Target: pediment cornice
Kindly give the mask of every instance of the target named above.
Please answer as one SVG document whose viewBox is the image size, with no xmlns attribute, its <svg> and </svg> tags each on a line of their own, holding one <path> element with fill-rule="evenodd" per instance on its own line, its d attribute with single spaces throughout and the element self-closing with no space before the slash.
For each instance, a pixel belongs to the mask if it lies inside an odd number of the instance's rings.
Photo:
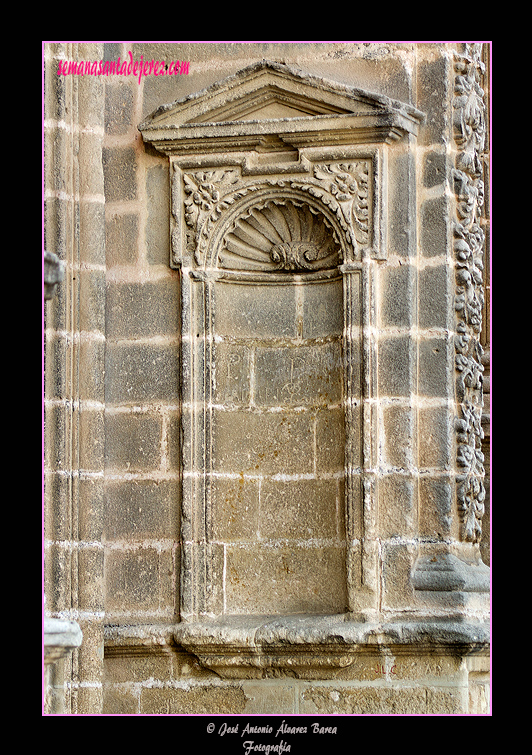
<svg viewBox="0 0 532 755">
<path fill-rule="evenodd" d="M 201 91 L 160 107 L 144 120 L 139 127 L 145 141 L 166 154 L 188 154 L 192 152 L 235 151 L 261 148 L 274 137 L 293 148 L 341 144 L 379 143 L 393 141 L 409 133 L 415 134 L 424 115 L 411 105 L 377 94 L 309 74 L 296 67 L 265 60 L 249 66 Z"/>
</svg>

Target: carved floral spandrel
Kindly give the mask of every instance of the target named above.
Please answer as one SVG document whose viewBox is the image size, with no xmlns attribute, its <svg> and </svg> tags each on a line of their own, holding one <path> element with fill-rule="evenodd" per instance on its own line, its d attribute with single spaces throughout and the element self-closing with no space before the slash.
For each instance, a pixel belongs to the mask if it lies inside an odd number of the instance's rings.
<svg viewBox="0 0 532 755">
<path fill-rule="evenodd" d="M 194 254 L 195 264 L 204 265 L 211 235 L 222 214 L 239 200 L 254 192 L 259 192 L 266 187 L 279 190 L 292 188 L 317 199 L 332 212 L 354 249 L 370 244 L 371 211 L 370 198 L 371 159 L 362 159 L 348 163 L 332 163 L 315 165 L 313 175 L 303 179 L 286 181 L 281 178 L 272 178 L 247 180 L 241 176 L 239 168 L 221 169 L 183 173 L 184 217 L 187 229 L 187 251 Z M 276 263 L 280 269 L 315 269 L 317 260 L 322 256 L 318 250 L 300 246 L 306 239 L 292 238 L 278 239 L 278 244 L 291 245 L 277 248 L 271 261 Z M 180 256 L 174 248 L 174 261 Z M 302 200 L 296 203 L 303 204 Z"/>
</svg>

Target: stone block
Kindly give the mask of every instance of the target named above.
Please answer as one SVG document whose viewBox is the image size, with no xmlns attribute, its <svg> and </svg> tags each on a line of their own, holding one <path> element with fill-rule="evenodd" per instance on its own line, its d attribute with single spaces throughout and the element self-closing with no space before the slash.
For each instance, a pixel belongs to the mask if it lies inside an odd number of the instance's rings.
<svg viewBox="0 0 532 755">
<path fill-rule="evenodd" d="M 302 319 L 302 339 L 310 339 L 342 334 L 344 325 L 343 320 L 343 286 L 342 279 L 304 285 L 303 290 Z M 359 323 L 359 312 L 354 311 L 352 321 L 354 325 Z"/>
<path fill-rule="evenodd" d="M 214 350 L 216 367 L 215 372 L 215 378 L 214 403 L 219 404 L 234 404 L 242 406 L 248 406 L 251 398 L 251 367 L 253 356 L 252 350 L 246 346 L 223 341 L 215 343 Z"/>
<path fill-rule="evenodd" d="M 382 547 L 382 571 L 383 577 L 382 586 L 382 604 L 384 610 L 403 610 L 414 607 L 414 594 L 410 579 L 413 563 L 415 558 L 414 547 L 410 542 L 402 542 L 399 538 L 398 541 L 390 540 Z"/>
<path fill-rule="evenodd" d="M 166 648 L 166 652 L 158 653 L 154 652 L 145 654 L 127 654 L 127 661 L 121 653 L 109 653 L 104 668 L 104 679 L 108 689 L 114 688 L 119 689 L 119 685 L 141 683 L 151 678 L 155 678 L 161 682 L 166 682 L 172 680 L 174 674 L 178 675 L 178 663 L 174 660 L 181 655 L 170 651 Z"/>
<path fill-rule="evenodd" d="M 381 272 L 380 279 L 381 283 L 380 308 L 381 323 L 383 327 L 409 327 L 415 322 L 416 314 L 416 270 L 412 265 L 391 266 Z"/>
<path fill-rule="evenodd" d="M 66 541 L 69 537 L 69 528 L 70 520 L 67 515 L 69 498 L 71 486 L 71 481 L 70 476 L 59 474 L 57 472 L 45 469 L 43 485 L 43 536 L 46 541 Z"/>
<path fill-rule="evenodd" d="M 175 607 L 175 573 L 172 551 L 140 544 L 134 548 L 112 548 L 107 551 L 105 563 L 106 595 L 106 610 L 111 619 L 115 613 L 124 614 L 130 617 L 141 613 L 144 617 L 155 616 L 160 617 L 162 612 L 166 613 L 167 618 L 172 618 Z"/>
<path fill-rule="evenodd" d="M 117 61 L 121 53 L 122 48 L 120 43 L 112 43 L 108 42 L 103 44 L 103 52 L 102 61 Z"/>
<path fill-rule="evenodd" d="M 133 86 L 130 80 L 124 81 L 113 81 L 112 84 L 106 86 L 105 93 L 105 129 L 107 134 L 115 135 L 124 134 L 131 128 L 134 101 L 133 90 Z"/>
<path fill-rule="evenodd" d="M 79 572 L 83 574 L 83 580 L 80 580 L 78 591 L 78 595 L 79 605 L 83 607 L 83 611 L 101 613 L 105 611 L 104 600 L 104 582 L 103 578 L 104 558 L 103 546 L 101 544 L 91 545 L 86 544 L 78 550 L 77 565 Z M 87 632 L 83 630 L 83 643 L 85 646 L 88 640 Z"/>
<path fill-rule="evenodd" d="M 346 530 L 348 541 L 357 540 L 363 536 L 363 499 L 362 480 L 360 474 L 356 473 L 352 475 L 352 479 L 347 481 L 344 480 L 340 481 L 340 493 L 343 489 L 344 500 L 345 502 L 345 490 L 349 484 L 350 492 L 349 511 L 344 507 L 346 514 Z M 353 544 L 353 547 L 357 548 L 357 544 Z"/>
<path fill-rule="evenodd" d="M 137 184 L 135 152 L 133 148 L 128 147 L 120 148 L 119 147 L 111 148 L 107 147 L 102 150 L 104 173 L 104 183 L 106 199 L 109 202 L 129 201 L 137 199 L 138 193 Z"/>
<path fill-rule="evenodd" d="M 448 476 L 431 477 L 427 476 L 421 476 L 419 482 L 420 499 L 419 516 L 419 532 L 422 537 L 429 538 L 449 538 L 452 533 L 452 511 L 454 491 L 454 481 Z"/>
<path fill-rule="evenodd" d="M 105 399 L 105 385 L 104 374 L 105 352 L 105 342 L 103 337 L 98 334 L 88 334 L 87 337 L 81 336 L 78 352 L 79 364 L 79 393 L 81 398 L 92 401 L 97 401 L 103 403 Z"/>
<path fill-rule="evenodd" d="M 314 462 L 314 430 L 304 413 L 292 413 L 285 411 L 265 414 L 246 411 L 224 411 L 214 410 L 213 415 L 214 462 L 215 471 L 232 472 L 238 474 L 273 475 L 278 474 L 307 474 L 313 472 Z"/>
<path fill-rule="evenodd" d="M 221 282 L 215 286 L 216 305 L 214 330 L 216 334 L 241 338 L 296 338 L 298 334 L 298 324 L 296 314 L 296 285 L 278 285 L 240 284 Z"/>
<path fill-rule="evenodd" d="M 77 709 L 81 711 L 101 711 L 103 702 L 103 691 L 98 680 L 94 686 L 91 685 L 91 681 L 87 681 L 87 686 L 79 688 L 75 691 Z"/>
<path fill-rule="evenodd" d="M 490 688 L 489 673 L 481 674 L 470 673 L 469 678 L 469 714 L 484 715 L 490 711 Z"/>
<path fill-rule="evenodd" d="M 242 474 L 238 479 L 219 477 L 215 477 L 212 481 L 212 539 L 227 542 L 256 539 L 259 531 L 259 480 L 246 478 Z"/>
<path fill-rule="evenodd" d="M 146 471 L 158 469 L 160 465 L 162 421 L 157 413 L 133 412 L 106 413 L 106 464 L 109 469 L 128 471 Z"/>
<path fill-rule="evenodd" d="M 419 393 L 423 396 L 444 398 L 452 393 L 453 374 L 452 369 L 455 356 L 453 346 L 446 335 L 440 338 L 425 339 L 420 341 L 419 346 Z"/>
<path fill-rule="evenodd" d="M 416 441 L 415 413 L 412 407 L 392 404 L 381 408 L 384 441 L 383 446 L 383 462 L 391 467 L 406 469 L 411 469 L 414 462 L 415 447 Z"/>
<path fill-rule="evenodd" d="M 140 713 L 147 715 L 173 714 L 190 715 L 210 715 L 231 714 L 235 715 L 243 713 L 246 706 L 247 698 L 240 684 L 197 684 L 183 683 L 183 686 L 162 687 L 156 686 L 143 688 L 140 694 Z"/>
<path fill-rule="evenodd" d="M 227 553 L 225 601 L 227 614 L 238 614 L 342 613 L 346 608 L 345 561 L 345 548 L 328 546 L 276 546 L 266 543 L 246 546 L 227 546 Z"/>
<path fill-rule="evenodd" d="M 104 464 L 105 442 L 105 426 L 104 413 L 100 407 L 86 407 L 82 405 L 79 414 L 78 424 L 79 432 L 78 440 L 79 446 L 79 455 L 77 461 L 81 469 L 85 472 L 101 472 Z"/>
<path fill-rule="evenodd" d="M 425 267 L 419 273 L 419 289 L 418 324 L 420 328 L 452 328 L 453 309 L 452 304 L 452 299 L 454 295 L 453 284 L 451 279 L 452 273 L 447 265 Z"/>
<path fill-rule="evenodd" d="M 445 184 L 447 180 L 447 156 L 440 152 L 433 151 L 426 154 L 423 169 L 422 183 L 424 187 L 429 188 Z"/>
<path fill-rule="evenodd" d="M 246 696 L 245 714 L 259 714 L 263 715 L 276 714 L 297 714 L 297 705 L 298 689 L 296 684 L 284 679 L 279 680 L 274 683 L 265 684 L 263 681 L 259 683 L 248 681 L 242 682 L 242 688 Z"/>
<path fill-rule="evenodd" d="M 300 480 L 287 482 L 264 480 L 261 485 L 260 506 L 260 537 L 266 540 L 283 538 L 302 540 L 339 537 L 344 540 L 343 501 L 339 497 L 340 491 L 336 480 Z"/>
<path fill-rule="evenodd" d="M 413 356 L 414 347 L 411 340 L 408 336 L 392 336 L 388 337 L 382 336 L 378 344 L 379 358 L 378 388 L 380 396 L 408 396 L 414 390 L 415 366 Z"/>
<path fill-rule="evenodd" d="M 66 358 L 69 346 L 68 342 L 64 335 L 55 331 L 51 331 L 47 336 L 45 347 L 46 350 L 44 364 L 44 376 L 46 392 L 46 398 L 50 400 L 55 399 L 59 399 L 65 395 L 66 387 L 65 381 L 66 377 L 65 370 Z"/>
<path fill-rule="evenodd" d="M 138 714 L 138 693 L 130 688 L 115 688 L 108 686 L 104 686 L 102 715 L 134 715 Z"/>
<path fill-rule="evenodd" d="M 109 404 L 117 404 L 140 403 L 152 401 L 176 402 L 178 397 L 179 377 L 178 347 L 171 341 L 167 344 L 144 342 L 122 342 L 116 343 L 108 342 L 106 350 L 106 382 L 107 400 Z"/>
<path fill-rule="evenodd" d="M 298 345 L 291 347 L 257 348 L 255 360 L 255 403 L 260 406 L 316 406 L 340 403 L 342 399 L 342 385 L 343 367 L 341 344 L 335 341 L 322 344 L 315 344 L 307 346 Z"/>
<path fill-rule="evenodd" d="M 419 468 L 424 469 L 448 469 L 452 461 L 453 447 L 453 436 L 454 420 L 446 406 L 439 407 L 423 407 L 418 410 L 418 450 Z"/>
<path fill-rule="evenodd" d="M 351 687 L 337 686 L 333 685 L 307 685 L 302 692 L 299 709 L 300 715 L 320 714 L 325 715 L 383 715 L 458 714 L 464 712 L 462 691 L 458 688 L 433 688 L 423 685 L 387 685 Z"/>
<path fill-rule="evenodd" d="M 177 481 L 131 480 L 108 481 L 106 488 L 106 541 L 129 539 L 135 541 L 153 538 L 164 540 L 178 538 L 179 530 L 179 485 Z"/>
<path fill-rule="evenodd" d="M 71 554 L 66 552 L 60 543 L 52 542 L 45 545 L 44 554 L 44 568 L 45 584 L 47 585 L 46 598 L 46 610 L 51 612 L 58 611 L 62 611 L 70 608 L 71 568 Z"/>
<path fill-rule="evenodd" d="M 404 688 L 408 686 L 450 684 L 459 687 L 463 682 L 463 672 L 460 667 L 462 662 L 459 657 L 448 654 L 444 651 L 440 653 L 433 650 L 427 653 L 413 649 L 396 648 L 394 653 L 394 646 L 385 648 L 379 647 L 371 649 L 356 654 L 351 664 L 336 675 L 336 680 L 355 681 L 361 683 L 370 682 L 372 687 L 384 684 L 388 687 L 392 685 Z M 330 686 L 334 688 L 334 681 L 330 681 Z"/>
<path fill-rule="evenodd" d="M 445 145 L 448 125 L 447 121 L 449 109 L 447 103 L 452 94 L 450 90 L 450 83 L 452 79 L 449 68 L 452 64 L 452 58 L 446 56 L 442 56 L 432 60 L 421 60 L 417 68 L 417 105 L 426 115 L 425 125 L 419 136 L 419 145 L 424 146 L 433 144 L 438 145 Z"/>
<path fill-rule="evenodd" d="M 383 476 L 379 481 L 378 487 L 379 493 L 379 533 L 384 538 L 413 537 L 416 533 L 417 486 L 414 477 L 398 474 Z"/>
<path fill-rule="evenodd" d="M 145 239 L 147 260 L 150 264 L 167 265 L 170 258 L 170 241 L 169 222 L 170 194 L 168 170 L 166 163 L 148 169 L 146 179 L 146 187 L 148 203 L 148 216 L 146 226 Z"/>
<path fill-rule="evenodd" d="M 161 461 L 167 472 L 174 473 L 180 473 L 182 468 L 182 463 L 181 454 L 182 450 L 181 443 L 181 409 L 166 409 L 165 418 L 163 425 L 163 457 Z"/>
<path fill-rule="evenodd" d="M 107 287 L 107 337 L 119 339 L 148 337 L 156 335 L 165 335 L 176 337 L 179 331 L 179 289 L 176 281 L 172 279 L 156 280 L 158 281 L 123 283 L 109 283 Z"/>
<path fill-rule="evenodd" d="M 324 409 L 317 410 L 315 419 L 316 449 L 315 463 L 317 473 L 337 473 L 343 471 L 345 467 L 345 421 L 343 408 L 333 409 Z M 361 445 L 357 446 L 357 428 L 359 417 L 359 407 L 353 413 L 353 422 L 354 426 L 352 454 L 351 463 L 356 466 L 360 459 Z"/>
<path fill-rule="evenodd" d="M 105 265 L 106 261 L 105 209 L 103 198 L 101 202 L 95 201 L 81 197 L 79 204 L 79 238 L 80 246 L 84 251 L 84 261 L 88 264 L 101 265 Z"/>
<path fill-rule="evenodd" d="M 105 85 L 103 77 L 90 75 L 79 76 L 78 111 L 79 117 L 81 122 L 90 126 L 97 125 L 101 125 L 103 119 L 104 107 Z M 98 61 L 102 59 L 104 50 L 104 45 L 99 43 L 88 42 L 84 43 L 78 43 L 77 52 L 78 60 L 91 61 Z"/>
<path fill-rule="evenodd" d="M 77 325 L 80 331 L 94 331 L 105 332 L 105 300 L 106 294 L 105 271 L 101 269 L 93 270 L 83 270 L 78 271 L 77 275 L 79 283 L 79 308 Z"/>
<path fill-rule="evenodd" d="M 138 242 L 139 220 L 137 214 L 129 212 L 113 216 L 106 221 L 106 256 L 107 266 L 110 268 L 115 265 L 136 264 L 138 257 Z"/>
<path fill-rule="evenodd" d="M 100 135 L 96 133 L 90 133 L 88 128 L 79 135 L 76 157 L 80 168 L 79 173 L 79 192 L 80 198 L 85 197 L 94 197 L 102 194 L 103 188 L 102 155 L 102 139 Z"/>
<path fill-rule="evenodd" d="M 394 177 L 388 188 L 388 201 L 387 205 L 389 244 L 390 251 L 399 257 L 405 258 L 414 257 L 417 253 L 416 243 L 417 239 L 417 223 L 415 197 L 411 186 L 416 169 L 414 156 L 403 149 L 398 149 L 389 155 L 389 168 Z"/>
<path fill-rule="evenodd" d="M 78 484 L 79 518 L 78 524 L 80 540 L 90 542 L 101 542 L 104 529 L 105 519 L 105 495 L 103 479 L 100 477 L 89 476 L 85 477 L 81 476 Z"/>
<path fill-rule="evenodd" d="M 427 199 L 422 205 L 420 215 L 420 234 L 422 253 L 424 257 L 445 256 L 449 254 L 449 245 L 450 241 L 448 220 L 451 215 L 447 197 L 444 196 L 432 199 Z"/>
</svg>

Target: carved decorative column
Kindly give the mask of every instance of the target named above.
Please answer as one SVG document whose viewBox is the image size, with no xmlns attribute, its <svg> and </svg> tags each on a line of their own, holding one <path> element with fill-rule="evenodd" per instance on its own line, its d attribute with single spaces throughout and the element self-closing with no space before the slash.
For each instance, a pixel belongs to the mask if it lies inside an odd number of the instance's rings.
<svg viewBox="0 0 532 755">
<path fill-rule="evenodd" d="M 464 53 L 455 53 L 452 108 L 452 131 L 454 139 L 454 163 L 449 180 L 454 193 L 454 211 L 451 218 L 452 227 L 455 280 L 455 325 L 454 348 L 455 356 L 456 458 L 457 542 L 450 551 L 442 549 L 420 556 L 413 578 L 416 589 L 448 596 L 454 595 L 453 604 L 481 613 L 489 611 L 489 568 L 482 562 L 479 545 L 482 537 L 482 521 L 485 510 L 484 464 L 482 416 L 483 396 L 483 351 L 480 338 L 484 313 L 484 266 L 486 239 L 483 209 L 485 194 L 484 176 L 486 151 L 487 109 L 482 85 L 485 68 L 482 58 L 482 44 L 464 44 Z"/>
</svg>

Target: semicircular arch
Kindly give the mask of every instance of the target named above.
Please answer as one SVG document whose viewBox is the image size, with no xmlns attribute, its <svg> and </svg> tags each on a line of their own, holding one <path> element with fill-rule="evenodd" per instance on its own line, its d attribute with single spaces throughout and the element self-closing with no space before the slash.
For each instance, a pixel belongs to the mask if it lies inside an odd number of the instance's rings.
<svg viewBox="0 0 532 755">
<path fill-rule="evenodd" d="M 300 272 L 334 268 L 355 256 L 354 242 L 340 213 L 327 206 L 320 198 L 301 188 L 286 185 L 258 187 L 244 197 L 236 199 L 226 211 L 209 244 L 209 251 L 205 258 L 205 267 L 233 270 Z"/>
</svg>

